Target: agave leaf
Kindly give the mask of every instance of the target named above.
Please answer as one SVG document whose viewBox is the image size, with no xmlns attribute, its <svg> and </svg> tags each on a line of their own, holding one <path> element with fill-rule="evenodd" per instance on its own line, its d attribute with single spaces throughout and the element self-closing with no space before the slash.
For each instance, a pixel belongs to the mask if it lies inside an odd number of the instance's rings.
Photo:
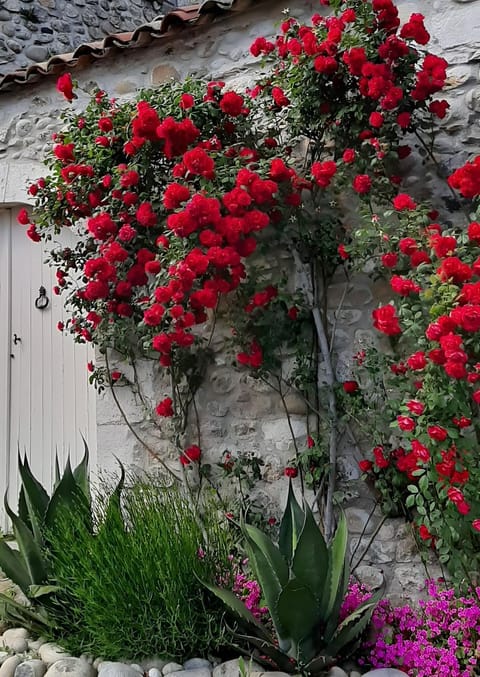
<svg viewBox="0 0 480 677">
<path fill-rule="evenodd" d="M 258 529 L 250 525 L 243 525 L 243 531 L 251 565 L 262 590 L 268 608 L 277 633 L 282 651 L 289 634 L 284 629 L 277 611 L 277 601 L 283 589 L 288 582 L 289 574 L 287 565 L 280 552 L 270 539 Z"/>
<path fill-rule="evenodd" d="M 48 595 L 52 594 L 52 593 L 60 591 L 62 588 L 58 586 L 52 585 L 29 585 L 29 598 L 37 598 Z"/>
<path fill-rule="evenodd" d="M 326 642 L 330 641 L 337 630 L 339 623 L 339 618 L 342 604 L 347 593 L 350 576 L 349 564 L 346 557 L 342 575 L 337 591 L 337 595 L 332 609 L 330 614 L 326 619 L 326 625 L 324 633 L 324 639 Z"/>
<path fill-rule="evenodd" d="M 125 479 L 125 470 L 123 465 L 117 458 L 120 468 L 120 478 L 108 501 L 105 511 L 102 525 L 102 529 L 106 527 L 112 518 L 117 518 L 122 513 L 121 508 L 121 495 L 123 490 Z"/>
<path fill-rule="evenodd" d="M 46 570 L 44 560 L 39 543 L 35 541 L 34 537 L 32 533 L 21 519 L 13 512 L 8 504 L 6 495 L 4 502 L 6 511 L 12 522 L 15 539 L 18 545 L 20 555 L 23 560 L 28 576 L 29 584 L 35 584 L 42 583 L 46 577 Z M 21 588 L 27 595 L 28 589 L 28 585 L 26 589 Z"/>
<path fill-rule="evenodd" d="M 41 607 L 33 609 L 22 604 L 0 592 L 0 617 L 8 621 L 12 621 L 22 626 L 26 625 L 33 630 L 44 633 L 46 628 L 50 627 L 47 612 Z"/>
<path fill-rule="evenodd" d="M 49 503 L 45 516 L 45 525 L 47 529 L 53 528 L 59 512 L 68 509 L 74 511 L 78 510 L 85 503 L 86 498 L 76 481 L 73 475 L 69 458 L 68 458 L 63 475 L 55 488 Z"/>
<path fill-rule="evenodd" d="M 345 516 L 342 514 L 334 536 L 329 547 L 329 568 L 327 585 L 325 587 L 324 594 L 322 598 L 322 607 L 324 610 L 324 617 L 329 618 L 332 612 L 335 607 L 335 603 L 338 598 L 340 586 L 343 580 L 346 557 L 347 542 L 348 534 Z"/>
<path fill-rule="evenodd" d="M 89 469 L 89 451 L 88 446 L 85 440 L 82 435 L 84 447 L 84 455 L 82 459 L 78 465 L 73 471 L 73 475 L 77 484 L 81 489 L 90 503 L 90 492 Z"/>
<path fill-rule="evenodd" d="M 335 656 L 331 656 L 326 654 L 324 655 L 318 656 L 309 662 L 304 668 L 304 674 L 315 674 L 322 673 L 337 663 Z"/>
<path fill-rule="evenodd" d="M 22 590 L 26 594 L 31 583 L 28 571 L 19 552 L 10 548 L 4 540 L 0 538 L 0 570 Z"/>
<path fill-rule="evenodd" d="M 34 476 L 30 469 L 26 455 L 23 462 L 20 455 L 18 459 L 19 471 L 22 482 L 22 488 L 19 496 L 24 497 L 28 515 L 28 526 L 30 526 L 36 540 L 40 545 L 42 542 L 42 531 L 41 527 L 49 502 L 49 497 L 46 491 L 39 481 Z M 26 522 L 22 517 L 19 506 L 19 516 Z"/>
<path fill-rule="evenodd" d="M 26 526 L 32 530 L 32 527 L 26 500 L 25 491 L 23 485 L 20 488 L 18 503 L 18 515 L 26 525 Z"/>
<path fill-rule="evenodd" d="M 224 589 L 201 580 L 202 585 L 212 592 L 214 594 L 238 616 L 250 626 L 254 626 L 260 635 L 268 642 L 273 642 L 272 638 L 265 627 L 261 624 L 245 606 L 242 601 L 237 598 L 230 590 Z"/>
<path fill-rule="evenodd" d="M 377 604 L 378 599 L 362 605 L 346 618 L 339 626 L 337 632 L 328 646 L 329 653 L 335 656 L 339 654 L 364 631 L 370 621 L 373 611 Z"/>
<path fill-rule="evenodd" d="M 273 661 L 280 670 L 289 673 L 297 673 L 298 669 L 296 665 L 287 654 L 275 647 L 275 645 L 264 641 L 256 637 L 235 633 L 236 637 L 243 640 L 256 647 L 259 651 L 254 654 L 253 658 L 261 664 L 266 666 L 272 669 L 272 665 L 271 661 Z M 265 660 L 264 655 L 272 660 L 270 661 Z"/>
<path fill-rule="evenodd" d="M 289 485 L 287 503 L 281 522 L 279 536 L 279 549 L 286 561 L 290 564 L 297 545 L 298 540 L 305 518 L 304 514 L 296 499 L 291 482 L 290 480 Z"/>
<path fill-rule="evenodd" d="M 273 574 L 276 578 L 278 582 L 282 587 L 286 585 L 289 579 L 289 572 L 287 564 L 280 551 L 274 544 L 271 539 L 267 536 L 258 528 L 247 524 L 243 524 L 243 531 L 247 538 L 249 544 L 254 546 L 263 556 L 271 568 Z"/>
<path fill-rule="evenodd" d="M 59 463 L 58 454 L 56 451 L 55 460 L 55 483 L 54 488 L 57 486 L 60 481 L 61 477 L 60 468 Z"/>
<path fill-rule="evenodd" d="M 310 588 L 317 602 L 320 602 L 324 593 L 327 582 L 329 570 L 329 553 L 324 539 L 309 507 L 305 502 L 304 506 L 305 516 L 305 520 L 294 554 L 292 565 L 292 569 L 297 579 L 301 581 L 306 587 Z M 321 612 L 321 605 L 318 606 Z"/>
<path fill-rule="evenodd" d="M 301 640 L 307 640 L 314 637 L 319 621 L 319 607 L 310 590 L 299 581 L 295 579 L 291 579 L 287 584 L 282 591 L 277 602 L 277 611 L 282 625 L 285 629 L 287 637 L 291 639 L 293 643 L 297 648 Z M 310 660 L 313 656 L 306 656 L 305 660 Z M 295 655 L 298 661 L 299 656 Z"/>
</svg>

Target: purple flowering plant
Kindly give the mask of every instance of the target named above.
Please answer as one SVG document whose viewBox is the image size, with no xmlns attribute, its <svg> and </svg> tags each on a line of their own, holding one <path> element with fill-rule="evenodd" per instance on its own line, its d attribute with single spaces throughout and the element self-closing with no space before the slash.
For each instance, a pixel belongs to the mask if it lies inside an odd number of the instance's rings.
<svg viewBox="0 0 480 677">
<path fill-rule="evenodd" d="M 470 677 L 480 674 L 478 667 L 480 655 L 480 586 L 473 590 L 467 596 L 458 596 L 453 589 L 432 581 L 426 581 L 427 599 L 419 601 L 417 608 L 407 605 L 395 607 L 386 599 L 379 603 L 372 617 L 372 636 L 364 645 L 359 663 L 377 668 L 386 667 L 396 667 L 411 677 Z"/>
</svg>

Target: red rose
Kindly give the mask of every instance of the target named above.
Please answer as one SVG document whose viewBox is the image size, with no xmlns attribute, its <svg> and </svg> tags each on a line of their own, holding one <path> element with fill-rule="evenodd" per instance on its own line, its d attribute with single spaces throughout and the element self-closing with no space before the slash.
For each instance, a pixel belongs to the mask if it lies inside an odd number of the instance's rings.
<svg viewBox="0 0 480 677">
<path fill-rule="evenodd" d="M 430 103 L 429 107 L 429 111 L 434 115 L 440 119 L 442 119 L 446 117 L 447 112 L 449 108 L 449 103 L 445 100 L 435 100 Z"/>
<path fill-rule="evenodd" d="M 17 218 L 17 222 L 22 225 L 28 225 L 30 222 L 30 220 L 28 212 L 25 208 L 22 208 L 18 213 Z"/>
<path fill-rule="evenodd" d="M 353 394 L 357 391 L 359 387 L 358 383 L 354 380 L 348 380 L 350 381 L 346 381 L 342 384 L 344 392 L 348 394 Z"/>
<path fill-rule="evenodd" d="M 73 84 L 72 79 L 70 73 L 65 73 L 59 77 L 56 84 L 56 90 L 63 94 L 66 99 L 71 102 L 75 96 L 73 92 Z"/>
<path fill-rule="evenodd" d="M 158 404 L 156 408 L 156 412 L 159 416 L 166 417 L 173 417 L 174 413 L 172 405 L 172 399 L 169 397 L 167 397 Z"/>
<path fill-rule="evenodd" d="M 407 409 L 413 414 L 416 415 L 422 415 L 424 411 L 425 407 L 425 405 L 421 402 L 417 400 L 409 400 L 406 404 Z"/>
<path fill-rule="evenodd" d="M 397 415 L 397 421 L 399 428 L 403 431 L 407 431 L 409 432 L 414 430 L 415 426 L 415 421 L 411 417 L 399 415 L 398 417 Z"/>
<path fill-rule="evenodd" d="M 358 462 L 359 469 L 363 472 L 367 473 L 371 471 L 373 467 L 373 463 L 369 460 L 365 459 Z"/>
<path fill-rule="evenodd" d="M 310 435 L 308 436 L 307 437 L 307 447 L 310 449 L 314 447 L 315 445 L 315 441 Z"/>
<path fill-rule="evenodd" d="M 395 307 L 391 305 L 387 305 L 377 309 L 372 312 L 373 322 L 374 327 L 383 333 L 389 336 L 400 334 L 402 330 L 400 326 Z"/>
<path fill-rule="evenodd" d="M 284 107 L 289 105 L 290 101 L 286 96 L 281 88 L 277 87 L 272 87 L 272 97 L 276 105 L 280 108 Z"/>
<path fill-rule="evenodd" d="M 476 222 L 473 222 L 469 224 L 467 232 L 468 234 L 469 239 L 477 244 L 480 244 L 480 223 Z"/>
<path fill-rule="evenodd" d="M 378 446 L 373 449 L 374 460 L 375 464 L 379 469 L 383 469 L 389 467 L 389 461 L 385 457 L 383 451 L 383 447 Z"/>
<path fill-rule="evenodd" d="M 326 161 L 324 162 L 317 162 L 313 163 L 311 169 L 311 173 L 316 182 L 320 187 L 324 188 L 328 187 L 331 181 L 337 170 L 336 162 L 332 161 Z"/>
<path fill-rule="evenodd" d="M 193 445 L 188 447 L 180 457 L 180 463 L 183 465 L 188 465 L 192 462 L 199 462 L 201 455 L 201 449 L 197 445 Z"/>
<path fill-rule="evenodd" d="M 415 13 L 410 16 L 409 20 L 402 28 L 400 32 L 400 36 L 405 39 L 412 39 L 420 45 L 426 45 L 430 39 L 430 36 L 424 25 L 424 16 L 419 13 Z"/>
<path fill-rule="evenodd" d="M 337 249 L 338 253 L 343 260 L 348 260 L 350 257 L 349 253 L 346 251 L 345 246 L 344 244 L 340 244 Z"/>
<path fill-rule="evenodd" d="M 370 191 L 372 183 L 371 179 L 368 175 L 364 174 L 362 175 L 357 175 L 354 179 L 352 185 L 355 191 L 360 194 L 366 194 Z"/>
<path fill-rule="evenodd" d="M 183 93 L 180 99 L 180 101 L 179 105 L 181 109 L 186 110 L 192 108 L 194 105 L 194 98 L 191 94 L 187 93 Z"/>
<path fill-rule="evenodd" d="M 394 207 L 397 211 L 414 210 L 417 206 L 413 199 L 409 195 L 404 193 L 400 193 L 394 198 L 392 202 Z"/>
<path fill-rule="evenodd" d="M 480 519 L 477 519 L 473 521 L 472 524 L 473 529 L 477 531 L 478 532 L 480 532 Z"/>
<path fill-rule="evenodd" d="M 419 535 L 422 540 L 426 541 L 432 539 L 433 537 L 429 530 L 428 529 L 425 525 L 421 525 L 419 528 Z"/>
<path fill-rule="evenodd" d="M 375 128 L 379 128 L 383 125 L 384 121 L 384 118 L 382 114 L 378 112 L 371 112 L 369 119 L 369 125 Z"/>
<path fill-rule="evenodd" d="M 398 261 L 398 255 L 393 252 L 392 252 L 384 254 L 381 258 L 382 265 L 388 268 L 393 268 L 397 265 Z"/>
<path fill-rule="evenodd" d="M 447 430 L 440 426 L 436 425 L 434 426 L 429 426 L 427 430 L 428 434 L 430 438 L 436 441 L 443 442 L 447 438 L 448 434 Z"/>
<path fill-rule="evenodd" d="M 219 104 L 220 108 L 224 113 L 234 117 L 241 115 L 244 109 L 244 100 L 242 96 L 233 91 L 229 91 L 224 94 Z"/>
<path fill-rule="evenodd" d="M 407 359 L 407 363 L 410 368 L 415 371 L 421 370 L 425 368 L 427 364 L 425 353 L 422 351 L 418 351 L 413 354 Z"/>
<path fill-rule="evenodd" d="M 356 155 L 355 150 L 350 148 L 345 150 L 342 157 L 343 161 L 347 164 L 354 162 Z"/>
<path fill-rule="evenodd" d="M 298 473 L 298 469 L 295 467 L 287 466 L 284 470 L 284 474 L 286 477 L 293 478 L 297 477 Z"/>
</svg>

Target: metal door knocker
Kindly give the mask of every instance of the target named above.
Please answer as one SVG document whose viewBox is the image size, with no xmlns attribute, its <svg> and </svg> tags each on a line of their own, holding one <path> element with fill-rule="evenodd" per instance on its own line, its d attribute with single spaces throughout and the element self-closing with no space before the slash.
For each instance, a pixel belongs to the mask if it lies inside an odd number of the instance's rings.
<svg viewBox="0 0 480 677">
<path fill-rule="evenodd" d="M 44 310 L 48 307 L 49 303 L 49 298 L 47 297 L 46 290 L 44 286 L 40 286 L 39 291 L 39 296 L 36 298 L 35 303 L 35 307 L 40 310 Z"/>
</svg>

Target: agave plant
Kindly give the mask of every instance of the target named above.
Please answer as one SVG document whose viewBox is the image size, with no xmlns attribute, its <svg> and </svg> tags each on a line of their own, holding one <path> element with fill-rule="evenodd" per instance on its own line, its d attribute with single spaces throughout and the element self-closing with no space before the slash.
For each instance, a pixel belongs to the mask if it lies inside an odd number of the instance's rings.
<svg viewBox="0 0 480 677">
<path fill-rule="evenodd" d="M 356 647 L 359 637 L 368 624 L 377 601 L 374 597 L 364 603 L 346 618 L 340 621 L 340 612 L 349 581 L 349 570 L 347 554 L 347 529 L 344 515 L 340 520 L 331 543 L 327 544 L 306 502 L 300 507 L 290 484 L 286 509 L 281 523 L 278 546 L 258 528 L 244 523 L 242 527 L 251 566 L 262 589 L 265 603 L 268 608 L 273 632 L 254 617 L 231 591 L 213 586 L 206 586 L 235 612 L 239 626 L 247 629 L 245 634 L 235 631 L 236 637 L 245 640 L 252 647 L 255 660 L 276 666 L 283 671 L 307 674 L 319 674 L 350 654 Z M 265 655 L 270 661 L 261 660 Z"/>
<path fill-rule="evenodd" d="M 5 496 L 5 509 L 12 523 L 14 538 L 18 548 L 11 548 L 5 538 L 0 537 L 0 570 L 17 585 L 31 602 L 35 602 L 41 597 L 43 602 L 57 589 L 48 583 L 49 573 L 46 536 L 49 530 L 55 528 L 56 519 L 59 512 L 67 509 L 76 510 L 86 507 L 85 516 L 90 514 L 90 495 L 88 465 L 89 453 L 86 443 L 84 457 L 73 471 L 69 459 L 61 476 L 57 457 L 56 462 L 56 480 L 51 497 L 32 473 L 26 457 L 22 460 L 20 453 L 18 461 L 21 485 L 18 503 L 18 515 L 13 512 Z M 32 607 L 25 607 L 8 595 L 0 594 L 0 616 L 18 622 L 23 621 L 31 627 L 40 628 L 48 622 L 48 616 L 45 606 L 37 603 Z"/>
</svg>

